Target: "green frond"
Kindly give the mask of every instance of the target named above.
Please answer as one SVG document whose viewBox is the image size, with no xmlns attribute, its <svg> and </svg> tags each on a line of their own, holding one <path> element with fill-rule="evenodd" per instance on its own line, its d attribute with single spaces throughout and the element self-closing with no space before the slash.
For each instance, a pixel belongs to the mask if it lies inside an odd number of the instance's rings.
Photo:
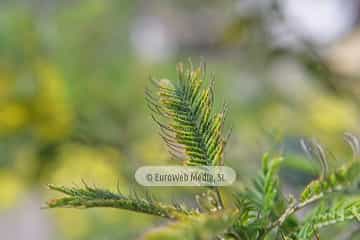
<svg viewBox="0 0 360 240">
<path fill-rule="evenodd" d="M 341 223 L 345 221 L 355 220 L 360 222 L 360 200 L 356 200 L 351 202 L 341 202 L 332 207 L 326 207 L 323 205 L 316 210 L 313 215 L 299 231 L 297 239 L 302 240 L 312 239 L 313 236 L 317 233 L 319 229 L 331 225 Z"/>
<path fill-rule="evenodd" d="M 255 238 L 257 235 L 258 237 L 261 230 L 261 225 L 258 224 L 259 214 L 259 210 L 257 206 L 250 200 L 246 198 L 243 194 L 239 193 L 234 196 L 235 204 L 237 208 L 237 211 L 235 215 L 235 219 L 232 227 L 233 231 L 237 233 L 240 237 L 240 239 L 250 240 Z"/>
<path fill-rule="evenodd" d="M 286 204 L 280 190 L 278 172 L 283 158 L 271 158 L 269 154 L 265 154 L 263 158 L 263 165 L 261 173 L 257 176 L 253 182 L 252 187 L 245 189 L 245 191 L 238 193 L 234 196 L 236 207 L 237 205 L 238 212 L 236 220 L 234 224 L 234 229 L 245 239 L 255 239 L 265 233 L 266 226 L 276 219 L 286 208 Z M 287 228 L 297 223 L 295 223 L 291 218 L 283 227 L 282 231 L 287 232 Z"/>
<path fill-rule="evenodd" d="M 275 201 L 278 200 L 280 192 L 279 185 L 279 181 L 278 172 L 280 168 L 280 165 L 283 159 L 284 158 L 278 157 L 279 158 L 270 159 L 270 157 L 267 153 L 263 158 L 263 169 L 262 174 L 264 177 L 263 190 L 264 188 L 263 206 L 263 210 L 265 214 L 265 215 L 269 215 L 271 212 L 275 204 Z"/>
<path fill-rule="evenodd" d="M 329 193 L 335 191 L 339 191 L 344 189 L 352 185 L 359 180 L 360 174 L 360 161 L 353 161 L 348 164 L 339 168 L 332 173 L 322 179 L 318 179 L 311 182 L 304 190 L 301 195 L 301 201 L 304 202 L 312 198 L 317 197 L 322 197 L 325 193 Z"/>
<path fill-rule="evenodd" d="M 45 204 L 49 208 L 58 208 L 62 207 L 81 208 L 108 207 L 134 211 L 164 217 L 171 219 L 177 219 L 188 216 L 198 214 L 195 210 L 187 209 L 184 205 L 178 204 L 169 205 L 156 201 L 149 196 L 147 198 L 143 197 L 143 198 L 137 196 L 133 197 L 124 196 L 122 193 L 114 193 L 110 191 L 89 186 L 84 183 L 84 188 L 71 188 L 60 186 L 48 185 L 49 189 L 62 193 L 66 196 L 50 200 Z"/>
<path fill-rule="evenodd" d="M 308 142 L 302 141 L 302 145 L 306 152 L 310 155 L 320 160 L 322 167 L 323 171 L 319 178 L 309 183 L 304 190 L 301 195 L 301 201 L 305 202 L 313 198 L 321 198 L 324 194 L 336 191 L 340 191 L 353 185 L 360 179 L 360 162 L 357 158 L 360 152 L 360 141 L 359 137 L 349 133 L 344 133 L 344 139 L 346 143 L 348 143 L 352 150 L 354 155 L 354 159 L 347 164 L 342 166 L 331 173 L 328 173 L 328 170 L 325 150 L 320 144 L 315 141 Z"/>
<path fill-rule="evenodd" d="M 194 70 L 191 65 L 186 68 L 181 62 L 177 68 L 179 76 L 177 82 L 171 82 L 166 79 L 152 80 L 153 86 L 148 88 L 146 92 L 146 97 L 149 107 L 153 113 L 153 118 L 160 127 L 161 131 L 160 134 L 167 145 L 170 153 L 174 158 L 183 160 L 186 165 L 205 165 L 209 166 L 216 165 L 223 165 L 223 156 L 227 138 L 223 136 L 223 131 L 227 108 L 224 106 L 222 111 L 218 113 L 213 113 L 213 106 L 214 98 L 213 94 L 214 88 L 214 82 L 212 79 L 209 86 L 203 86 L 206 79 L 205 66 L 202 65 Z"/>
<path fill-rule="evenodd" d="M 271 158 L 268 153 L 263 156 L 263 165 L 262 170 L 258 176 L 254 180 L 252 186 L 242 193 L 240 195 L 255 204 L 256 208 L 261 212 L 262 216 L 267 217 L 270 215 L 276 201 L 280 197 L 278 172 L 280 167 L 280 163 L 282 162 L 282 158 Z"/>
</svg>

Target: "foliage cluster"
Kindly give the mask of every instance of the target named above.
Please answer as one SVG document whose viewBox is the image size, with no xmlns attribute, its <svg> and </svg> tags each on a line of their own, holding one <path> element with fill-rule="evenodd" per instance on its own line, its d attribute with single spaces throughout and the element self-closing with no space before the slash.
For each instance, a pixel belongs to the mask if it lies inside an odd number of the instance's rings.
<svg viewBox="0 0 360 240">
<path fill-rule="evenodd" d="M 356 185 L 360 176 L 360 162 L 357 158 L 360 150 L 360 138 L 351 134 L 345 134 L 345 139 L 354 152 L 354 158 L 345 165 L 332 170 L 328 170 L 327 153 L 324 147 L 315 141 L 302 141 L 303 147 L 310 155 L 319 161 L 322 170 L 318 177 L 307 185 L 298 198 L 291 195 L 286 195 L 282 189 L 279 173 L 283 160 L 283 156 L 263 155 L 261 171 L 248 186 L 240 190 L 235 190 L 230 200 L 224 203 L 221 189 L 214 187 L 203 189 L 203 193 L 194 197 L 198 206 L 194 208 L 178 203 L 169 204 L 163 203 L 149 194 L 126 196 L 119 191 L 115 193 L 95 187 L 91 187 L 84 183 L 84 187 L 62 187 L 49 185 L 50 189 L 60 192 L 66 196 L 48 201 L 46 207 L 53 208 L 61 207 L 82 208 L 105 207 L 118 208 L 167 218 L 171 221 L 166 227 L 154 230 L 146 234 L 145 239 L 243 239 L 247 240 L 258 239 L 282 239 L 291 240 L 320 239 L 322 228 L 347 221 L 360 219 L 360 201 L 356 194 Z M 214 105 L 214 82 L 211 76 L 209 86 L 204 86 L 208 79 L 204 65 L 194 68 L 190 62 L 187 66 L 178 64 L 178 79 L 175 83 L 165 79 L 151 80 L 151 85 L 146 91 L 146 98 L 154 120 L 160 126 L 160 134 L 173 158 L 180 160 L 186 166 L 224 166 L 224 151 L 229 135 L 225 133 L 226 104 L 217 114 Z M 311 213 L 306 217 L 299 217 L 296 213 L 311 205 Z"/>
</svg>

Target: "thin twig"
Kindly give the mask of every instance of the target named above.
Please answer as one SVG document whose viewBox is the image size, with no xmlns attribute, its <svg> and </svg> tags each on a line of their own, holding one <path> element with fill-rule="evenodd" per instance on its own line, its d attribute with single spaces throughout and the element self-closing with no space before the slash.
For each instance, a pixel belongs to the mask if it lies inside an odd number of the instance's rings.
<svg viewBox="0 0 360 240">
<path fill-rule="evenodd" d="M 287 208 L 279 218 L 275 221 L 270 224 L 266 231 L 266 233 L 270 231 L 274 228 L 282 225 L 287 218 L 294 213 L 299 210 L 305 207 L 310 204 L 315 202 L 322 198 L 325 195 L 322 193 L 317 195 L 316 195 L 309 199 L 303 202 L 297 203 L 292 204 L 289 208 Z"/>
<path fill-rule="evenodd" d="M 222 199 L 220 191 L 218 187 L 216 187 L 215 190 L 215 192 L 217 196 L 218 202 L 217 200 L 218 204 L 218 209 L 224 209 L 224 205 Z"/>
</svg>

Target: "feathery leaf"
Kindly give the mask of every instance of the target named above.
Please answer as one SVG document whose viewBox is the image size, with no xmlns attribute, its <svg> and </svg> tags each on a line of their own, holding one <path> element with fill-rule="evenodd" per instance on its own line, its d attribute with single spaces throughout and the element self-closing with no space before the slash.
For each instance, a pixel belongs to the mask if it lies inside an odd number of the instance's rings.
<svg viewBox="0 0 360 240">
<path fill-rule="evenodd" d="M 327 193 L 338 191 L 342 190 L 352 185 L 359 180 L 360 176 L 360 161 L 353 161 L 348 164 L 337 169 L 332 173 L 327 176 L 323 179 L 318 179 L 311 182 L 304 190 L 301 195 L 301 201 L 305 202 L 311 198 L 318 196 L 321 196 Z"/>
<path fill-rule="evenodd" d="M 84 183 L 84 188 L 71 188 L 60 186 L 48 185 L 49 189 L 65 194 L 66 196 L 48 201 L 45 205 L 49 208 L 69 207 L 76 208 L 110 207 L 134 211 L 154 215 L 165 217 L 171 219 L 176 219 L 191 215 L 196 215 L 197 213 L 195 210 L 189 209 L 182 205 L 178 204 L 171 205 L 162 203 L 155 201 L 150 196 L 141 198 L 137 196 L 133 197 L 127 197 L 120 193 L 114 193 L 108 190 L 100 189 L 95 187 L 91 187 Z"/>
<path fill-rule="evenodd" d="M 227 138 L 223 136 L 223 131 L 227 108 L 225 105 L 220 113 L 213 113 L 213 104 L 214 98 L 213 94 L 214 88 L 214 83 L 213 79 L 208 87 L 204 87 L 203 83 L 206 79 L 205 67 L 203 64 L 194 70 L 191 65 L 185 69 L 184 65 L 180 63 L 177 68 L 179 76 L 177 82 L 171 82 L 166 79 L 156 80 L 152 80 L 152 87 L 149 87 L 146 92 L 146 97 L 149 107 L 154 114 L 153 118 L 160 127 L 161 131 L 160 134 L 167 146 L 171 155 L 177 159 L 183 160 L 186 165 L 205 165 L 209 166 L 216 165 L 223 165 L 223 156 Z"/>
<path fill-rule="evenodd" d="M 339 223 L 346 221 L 353 220 L 360 222 L 360 200 L 356 200 L 351 202 L 339 202 L 334 206 L 330 207 L 326 207 L 322 205 L 316 210 L 311 218 L 307 222 L 299 231 L 297 236 L 299 240 L 307 240 L 312 238 L 317 232 L 320 228 Z"/>
</svg>

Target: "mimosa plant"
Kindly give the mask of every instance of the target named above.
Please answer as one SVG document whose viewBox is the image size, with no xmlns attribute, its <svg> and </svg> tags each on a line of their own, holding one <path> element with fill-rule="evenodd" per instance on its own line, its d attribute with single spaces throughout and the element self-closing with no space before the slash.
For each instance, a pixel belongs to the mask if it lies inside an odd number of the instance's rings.
<svg viewBox="0 0 360 240">
<path fill-rule="evenodd" d="M 279 176 L 279 170 L 283 161 L 283 157 L 264 155 L 261 170 L 250 186 L 234 193 L 231 202 L 224 204 L 220 187 L 209 187 L 205 189 L 203 194 L 193 197 L 198 207 L 191 208 L 181 204 L 170 204 L 161 202 L 151 197 L 127 196 L 120 193 L 88 186 L 85 182 L 82 188 L 49 185 L 49 189 L 63 193 L 64 197 L 51 200 L 47 202 L 47 207 L 52 208 L 64 207 L 77 208 L 110 207 L 154 215 L 169 219 L 169 224 L 163 229 L 151 231 L 145 235 L 144 239 L 234 239 L 251 240 L 272 239 L 295 240 L 322 239 L 319 230 L 327 226 L 345 222 L 360 220 L 360 199 L 353 194 L 349 195 L 353 186 L 358 183 L 360 175 L 360 161 L 356 158 L 359 154 L 360 144 L 359 138 L 351 134 L 345 134 L 345 140 L 353 148 L 354 158 L 345 165 L 331 171 L 327 170 L 327 157 L 324 148 L 315 141 L 303 141 L 302 145 L 310 155 L 317 158 L 322 164 L 322 171 L 319 177 L 308 184 L 299 197 L 287 196 L 282 192 Z M 224 127 L 227 109 L 225 104 L 219 113 L 214 113 L 214 80 L 210 78 L 210 84 L 205 87 L 205 82 L 209 82 L 204 65 L 195 68 L 190 64 L 186 65 L 178 64 L 178 81 L 170 81 L 166 79 L 151 80 L 151 85 L 146 91 L 146 99 L 154 120 L 160 127 L 160 134 L 173 158 L 178 159 L 186 166 L 224 166 L 224 151 L 229 136 Z M 308 217 L 302 218 L 297 217 L 295 213 L 309 206 L 313 207 L 313 211 Z"/>
</svg>

